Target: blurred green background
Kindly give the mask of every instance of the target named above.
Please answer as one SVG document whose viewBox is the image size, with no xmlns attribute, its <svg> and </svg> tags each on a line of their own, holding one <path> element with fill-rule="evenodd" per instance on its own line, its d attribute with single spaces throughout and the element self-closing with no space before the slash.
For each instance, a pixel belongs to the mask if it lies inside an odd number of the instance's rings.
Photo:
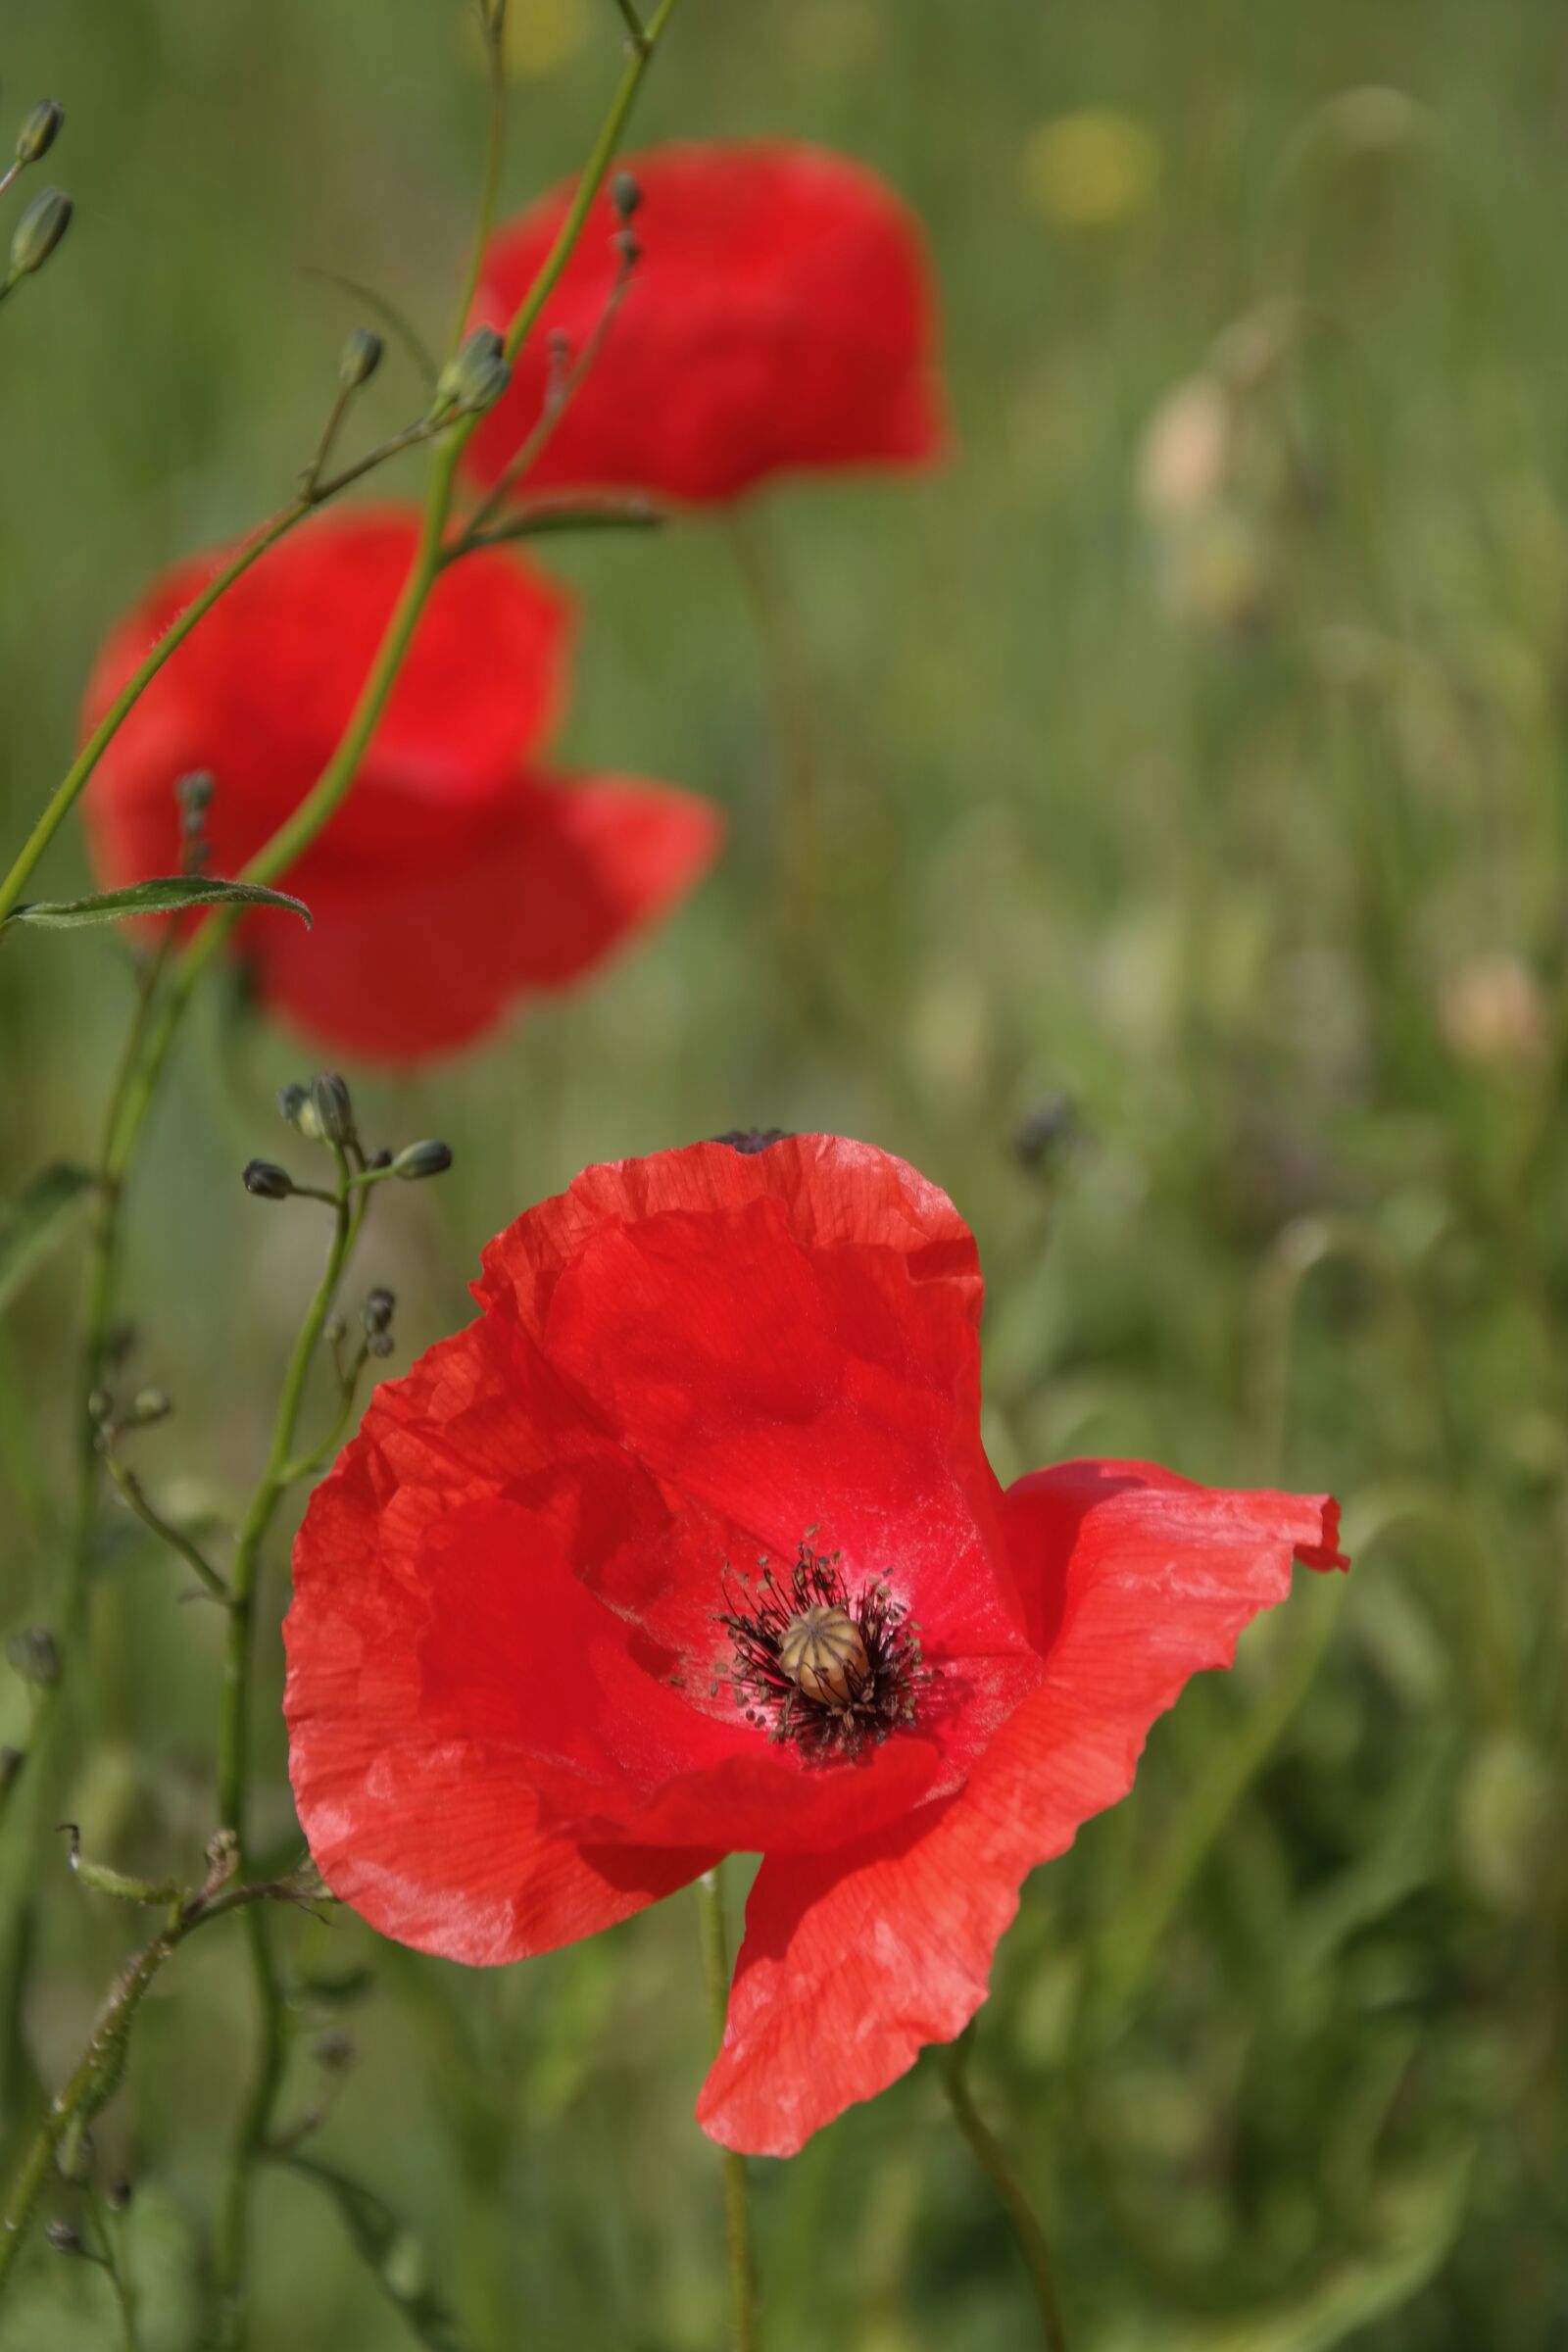
<svg viewBox="0 0 1568 2352">
<path fill-rule="evenodd" d="M 988 1265 L 988 1440 L 1002 1476 L 1080 1450 L 1152 1455 L 1204 1480 L 1334 1487 L 1360 1568 L 1345 1589 L 1312 1581 L 1155 1730 L 1135 1796 L 1029 1886 L 980 2027 L 976 2086 L 1049 2214 L 1079 2352 L 1527 2352 L 1568 2344 L 1568 1766 L 1563 1726 L 1568 1384 L 1565 476 L 1568 26 L 1553 2 L 1129 0 L 1054 9 L 951 0 L 686 0 L 640 111 L 636 138 L 783 131 L 852 150 L 884 170 L 927 221 L 941 277 L 959 453 L 932 479 L 788 487 L 755 513 L 787 589 L 811 686 L 832 849 L 809 1004 L 773 955 L 775 749 L 765 668 L 722 523 L 562 550 L 584 613 L 568 759 L 684 780 L 731 811 L 729 855 L 696 902 L 591 989 L 417 1084 L 354 1079 L 371 1139 L 450 1138 L 455 1174 L 379 1200 L 360 1271 L 399 1292 L 397 1369 L 459 1320 L 482 1240 L 583 1164 L 749 1124 L 846 1130 L 905 1152 L 955 1195 Z M 459 0 L 3 0 L 0 113 L 58 94 L 71 120 L 47 171 L 79 200 L 68 246 L 0 317 L 0 808 L 13 845 L 66 761 L 96 640 L 152 570 L 275 507 L 313 443 L 356 305 L 306 269 L 372 281 L 438 334 L 450 309 L 476 178 L 483 81 Z M 263 2182 L 256 2343 L 353 2352 L 405 2340 L 382 2287 L 435 2281 L 477 2351 L 700 2352 L 725 2330 L 716 2158 L 689 2120 L 707 2042 L 690 1906 L 680 1898 L 592 1945 L 494 1977 L 411 1960 L 345 1918 L 282 1931 L 290 1971 L 366 1997 L 306 2002 L 286 2117 L 335 2091 L 315 2151 L 387 2201 L 379 2281 L 318 2183 L 278 2169 Z M 311 1060 L 216 989 L 185 1045 L 136 1185 L 128 1281 L 138 1365 L 178 1406 L 136 1458 L 162 1499 L 193 1513 L 252 1481 L 320 1241 L 311 1217 L 247 1200 L 238 1168 L 283 1144 L 270 1093 Z M 774 2352 L 1009 2352 L 1036 2339 L 1006 2231 L 951 2128 L 930 2065 L 756 2180 Z M 97 1713 L 70 1796 L 92 1851 L 133 1869 L 193 1868 L 209 1828 L 219 1624 L 121 1523 L 101 1561 Z M 147 2352 L 198 2341 L 205 2231 L 251 2045 L 238 1935 L 218 1927 L 175 1960 L 139 2022 L 128 2086 L 99 2127 L 106 2163 L 130 2171 Z M 8 1193 L 50 1157 L 89 1155 L 131 995 L 127 956 L 99 933 L 29 938 L 0 957 L 0 1166 Z M 0 1356 L 0 1614 L 9 1628 L 48 1617 L 68 1485 L 77 1267 L 67 1252 L 27 1287 Z M 619 66 L 612 0 L 514 0 L 512 203 L 580 161 Z M 136 1926 L 68 1879 L 45 1885 L 29 2042 L 56 2079 Z M 119 2340 L 102 2275 L 38 2247 L 0 2315 L 3 2352 L 71 2352 Z M 275 1544 L 261 1663 L 265 1838 L 286 1851 Z M 413 379 L 388 367 L 372 397 L 387 428 L 414 410 Z M 26 1691 L 0 1669 L 0 1740 L 25 1733 Z M 49 896 L 85 872 L 74 836 L 43 869 Z"/>
</svg>

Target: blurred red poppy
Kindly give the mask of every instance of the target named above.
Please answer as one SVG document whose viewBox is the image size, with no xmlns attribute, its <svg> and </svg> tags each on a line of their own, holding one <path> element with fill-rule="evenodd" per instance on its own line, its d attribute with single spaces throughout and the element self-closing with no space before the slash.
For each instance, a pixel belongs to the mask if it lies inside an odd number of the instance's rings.
<svg viewBox="0 0 1568 2352">
<path fill-rule="evenodd" d="M 641 197 L 634 223 L 642 258 L 600 352 L 527 475 L 529 490 L 633 487 L 681 502 L 724 502 L 780 472 L 930 463 L 945 438 L 932 282 L 919 224 L 875 173 L 845 158 L 786 141 L 673 145 L 626 161 Z M 539 417 L 547 396 L 552 333 L 580 356 L 604 317 L 620 267 L 614 244 L 620 220 L 609 192 L 597 201 L 585 231 L 518 359 L 510 392 L 484 419 L 467 452 L 471 470 L 488 485 L 500 475 Z M 525 296 L 563 222 L 572 190 L 561 187 L 496 236 L 475 305 L 474 319 L 505 327 Z"/>
<path fill-rule="evenodd" d="M 297 1544 L 286 1702 L 294 1791 L 313 1853 L 334 1890 L 388 1936 L 470 1963 L 505 1962 L 589 1935 L 668 1893 L 732 1849 L 761 1852 L 721 2049 L 698 2106 L 706 2130 L 740 2149 L 782 2155 L 962 2028 L 984 1999 L 993 1952 L 1031 1867 L 1064 1850 L 1083 1820 L 1126 1794 L 1148 1729 L 1197 1668 L 1229 1663 L 1240 1629 L 1288 1591 L 1292 1560 L 1341 1566 L 1332 1501 L 1206 1490 L 1145 1464 L 1080 1460 L 1000 1487 L 979 1439 L 979 1270 L 973 1239 L 944 1195 L 897 1158 L 840 1138 L 805 1136 L 743 1152 L 718 1143 L 594 1169 L 505 1232 L 486 1252 L 478 1320 L 375 1395 L 361 1432 L 313 1499 Z"/>
<path fill-rule="evenodd" d="M 312 907 L 315 929 L 272 914 L 250 918 L 235 934 L 263 1000 L 316 1039 L 352 1054 L 408 1064 L 479 1037 L 517 996 L 572 982 L 687 891 L 715 855 L 720 819 L 708 802 L 672 789 L 617 777 L 554 780 L 532 764 L 564 698 L 571 617 L 563 593 L 508 553 L 477 552 L 440 578 L 379 729 L 344 808 L 284 879 Z M 107 887 L 179 870 L 181 840 L 175 782 L 205 768 L 217 779 L 207 822 L 213 871 L 235 875 L 313 786 L 343 733 L 415 554 L 418 517 L 404 510 L 358 510 L 313 521 L 270 554 L 225 596 L 158 675 L 109 748 L 90 785 L 85 811 L 95 866 Z M 158 637 L 223 558 L 195 559 L 164 576 L 107 640 L 88 687 L 83 725 L 90 729 Z"/>
</svg>

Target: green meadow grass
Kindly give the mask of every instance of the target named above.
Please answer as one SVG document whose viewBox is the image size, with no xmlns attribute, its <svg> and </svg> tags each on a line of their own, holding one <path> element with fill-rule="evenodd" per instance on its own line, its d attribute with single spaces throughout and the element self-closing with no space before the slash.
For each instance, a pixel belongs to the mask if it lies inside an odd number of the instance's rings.
<svg viewBox="0 0 1568 2352">
<path fill-rule="evenodd" d="M 581 597 L 581 654 L 563 760 L 677 778 L 724 804 L 731 846 L 699 899 L 596 985 L 429 1078 L 355 1081 L 372 1134 L 448 1136 L 454 1174 L 379 1203 L 362 1267 L 399 1292 L 396 1369 L 460 1320 L 481 1242 L 585 1163 L 751 1124 L 842 1130 L 904 1152 L 954 1194 L 988 1265 L 988 1443 L 1002 1476 L 1078 1451 L 1152 1456 L 1207 1481 L 1334 1488 L 1360 1565 L 1346 1587 L 1311 1579 L 1152 1735 L 1135 1796 L 1029 1884 L 978 2031 L 977 2089 L 1050 2217 L 1078 2352 L 1546 2352 L 1568 2342 L 1568 1778 L 1561 1667 L 1568 1621 L 1568 974 L 1566 43 L 1552 2 L 1133 0 L 687 0 L 646 94 L 637 138 L 780 131 L 854 150 L 886 172 L 926 220 L 943 287 L 956 449 L 929 479 L 783 487 L 757 512 L 808 659 L 829 838 L 808 991 L 775 952 L 777 763 L 765 670 L 723 524 L 552 551 Z M 483 90 L 458 0 L 2 0 L 0 122 L 55 93 L 70 122 L 46 168 L 79 202 L 61 254 L 0 313 L 0 811 L 13 844 L 68 760 L 77 701 L 100 633 L 151 570 L 275 506 L 312 446 L 355 304 L 309 270 L 372 281 L 440 331 L 473 202 Z M 694 1921 L 680 1898 L 604 1939 L 523 1969 L 478 1978 L 381 1946 L 350 1917 L 282 1929 L 291 1968 L 365 1998 L 315 1996 L 285 2113 L 318 2096 L 322 2030 L 356 2046 L 314 2151 L 385 2202 L 367 2260 L 319 2181 L 280 2167 L 263 2184 L 255 2343 L 265 2352 L 371 2352 L 404 2336 L 383 2289 L 437 2285 L 475 2351 L 698 2352 L 724 2339 L 716 2160 L 689 2119 L 706 2048 Z M 216 986 L 167 1090 L 133 1198 L 128 1284 L 143 1372 L 177 1401 L 140 1458 L 193 1508 L 253 1479 L 319 1238 L 308 1217 L 246 1199 L 237 1171 L 281 1142 L 270 1095 L 310 1058 Z M 1012 2352 L 1034 2341 L 1021 2273 L 926 2065 L 784 2166 L 755 2168 L 772 2352 Z M 68 1803 L 91 1851 L 130 1868 L 189 1867 L 208 1832 L 219 1624 L 121 1530 L 97 1593 L 98 1711 Z M 146 2352 L 196 2343 L 205 2230 L 250 2045 L 239 1939 L 217 1930 L 180 1956 L 139 2022 L 128 2082 L 99 2133 L 131 2177 Z M 91 1148 L 130 992 L 124 954 L 99 933 L 23 938 L 0 955 L 0 1189 Z M 26 1288 L 0 1352 L 0 1618 L 47 1614 L 68 1477 L 77 1267 L 65 1255 Z M 620 55 L 612 0 L 514 0 L 521 38 L 507 197 L 518 203 L 585 153 Z M 28 2041 L 54 2079 L 135 1931 L 68 1877 L 46 1883 Z M 0 2312 L 0 2352 L 73 2352 L 117 2341 L 102 2275 L 38 2247 Z M 291 1834 L 280 1721 L 262 1701 L 263 1838 Z M 1072 1117 L 1034 1168 L 1013 1150 L 1020 1120 L 1060 1099 Z M 283 1544 L 269 1559 L 263 1689 L 279 1688 Z M 86 875 L 74 832 L 44 868 L 54 897 Z M 0 1669 L 0 1740 L 25 1726 L 23 1687 Z M 412 386 L 389 365 L 371 401 L 391 428 Z"/>
</svg>

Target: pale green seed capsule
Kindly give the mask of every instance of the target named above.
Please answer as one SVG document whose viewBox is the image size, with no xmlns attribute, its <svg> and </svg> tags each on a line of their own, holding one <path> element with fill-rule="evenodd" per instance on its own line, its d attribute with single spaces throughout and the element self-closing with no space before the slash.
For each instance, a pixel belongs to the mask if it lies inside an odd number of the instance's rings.
<svg viewBox="0 0 1568 2352">
<path fill-rule="evenodd" d="M 64 124 L 66 112 L 57 100 L 43 100 L 33 107 L 24 120 L 19 133 L 16 148 L 16 162 L 26 167 L 39 161 L 53 145 Z"/>
<path fill-rule="evenodd" d="M 47 262 L 68 229 L 74 213 L 73 199 L 55 187 L 41 192 L 24 212 L 13 234 L 10 251 L 10 274 L 12 281 L 36 271 Z"/>
</svg>

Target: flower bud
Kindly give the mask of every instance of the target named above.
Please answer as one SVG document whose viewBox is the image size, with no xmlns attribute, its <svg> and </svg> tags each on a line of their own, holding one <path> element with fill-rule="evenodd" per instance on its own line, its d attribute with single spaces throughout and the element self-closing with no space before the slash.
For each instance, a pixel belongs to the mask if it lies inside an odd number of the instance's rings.
<svg viewBox="0 0 1568 2352">
<path fill-rule="evenodd" d="M 622 224 L 628 223 L 641 206 L 643 199 L 640 184 L 632 172 L 621 169 L 613 174 L 611 184 L 611 195 L 613 208 Z"/>
<path fill-rule="evenodd" d="M 104 2200 L 110 2211 L 117 2214 L 123 2213 L 130 2205 L 133 2193 L 132 2184 L 124 2176 L 118 2176 L 107 2184 L 104 2191 Z"/>
<path fill-rule="evenodd" d="M 303 1123 L 310 1104 L 309 1089 L 301 1083 L 293 1082 L 278 1090 L 276 1100 L 278 1108 L 285 1121 L 302 1133 L 307 1132 Z"/>
<path fill-rule="evenodd" d="M 374 330 L 360 326 L 353 330 L 346 339 L 340 359 L 339 383 L 345 391 L 358 390 L 368 382 L 380 367 L 385 351 L 384 338 Z"/>
<path fill-rule="evenodd" d="M 47 262 L 69 227 L 74 212 L 73 200 L 58 188 L 49 188 L 34 199 L 18 221 L 10 246 L 10 281 L 14 281 L 38 270 Z"/>
<path fill-rule="evenodd" d="M 442 373 L 438 386 L 438 399 L 452 403 L 464 414 L 477 414 L 493 406 L 507 389 L 513 372 L 506 359 L 501 335 L 492 327 L 482 326 L 474 328 Z"/>
<path fill-rule="evenodd" d="M 41 160 L 55 142 L 65 122 L 65 110 L 57 100 L 44 100 L 35 105 L 24 119 L 18 136 L 15 153 L 18 165 L 28 166 Z"/>
<path fill-rule="evenodd" d="M 310 1102 L 316 1128 L 322 1140 L 341 1149 L 356 1144 L 357 1138 L 351 1095 L 346 1081 L 336 1072 L 324 1072 L 317 1075 L 311 1082 Z"/>
<path fill-rule="evenodd" d="M 22 1679 L 41 1688 L 51 1687 L 59 1680 L 61 1665 L 59 1650 L 53 1636 L 45 1628 L 29 1627 L 15 1632 L 7 1639 L 6 1653 L 12 1668 Z"/>
<path fill-rule="evenodd" d="M 377 1286 L 368 1294 L 363 1310 L 363 1324 L 367 1335 L 371 1337 L 384 1332 L 389 1328 L 395 1308 L 395 1295 L 383 1286 Z"/>
<path fill-rule="evenodd" d="M 150 1387 L 138 1392 L 132 1400 L 128 1419 L 135 1426 L 145 1427 L 167 1418 L 172 1410 L 172 1402 L 165 1391 Z"/>
<path fill-rule="evenodd" d="M 391 1163 L 393 1174 L 401 1180 L 419 1180 L 439 1175 L 450 1169 L 453 1159 L 451 1148 L 445 1142 L 427 1138 L 405 1148 L 396 1154 Z"/>
<path fill-rule="evenodd" d="M 61 2254 L 79 2254 L 82 2250 L 82 2240 L 78 2231 L 70 2224 L 61 2220 L 53 2220 L 46 2226 L 45 2236 L 52 2249 Z"/>
<path fill-rule="evenodd" d="M 276 1200 L 290 1197 L 294 1191 L 294 1184 L 287 1171 L 274 1163 L 261 1159 L 254 1159 L 244 1168 L 242 1180 L 247 1192 L 256 1198 Z"/>
<path fill-rule="evenodd" d="M 216 790 L 216 779 L 210 770 L 197 770 L 181 776 L 176 783 L 175 791 L 185 831 L 198 830 L 213 801 Z"/>
</svg>

